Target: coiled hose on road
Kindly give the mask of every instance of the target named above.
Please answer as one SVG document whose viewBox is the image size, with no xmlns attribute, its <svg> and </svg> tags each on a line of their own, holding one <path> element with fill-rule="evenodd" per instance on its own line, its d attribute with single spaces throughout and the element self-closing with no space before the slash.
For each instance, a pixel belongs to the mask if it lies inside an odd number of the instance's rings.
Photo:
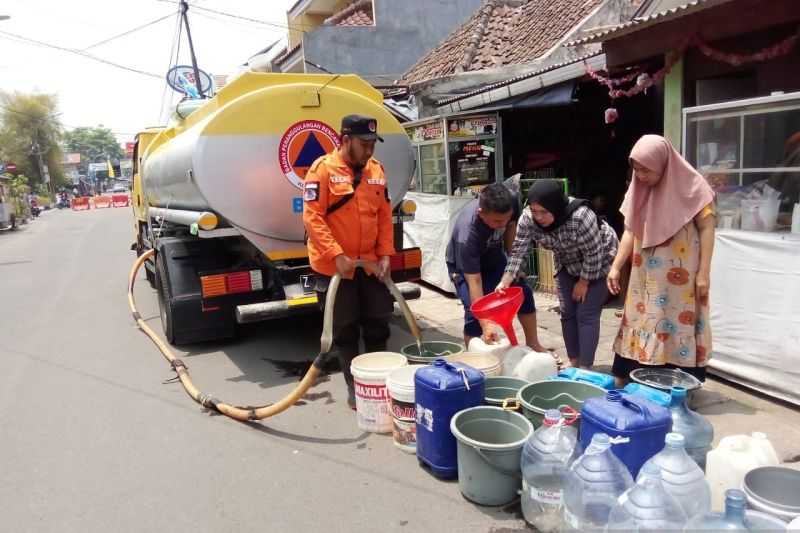
<svg viewBox="0 0 800 533">
<path fill-rule="evenodd" d="M 174 370 L 187 393 L 191 398 L 204 407 L 212 409 L 226 416 L 242 422 L 260 420 L 277 415 L 295 404 L 315 383 L 327 359 L 333 344 L 332 328 L 334 304 L 341 278 L 339 273 L 332 277 L 326 296 L 320 351 L 305 375 L 292 392 L 276 403 L 257 407 L 241 407 L 226 403 L 208 394 L 203 393 L 195 386 L 183 361 L 175 356 L 167 345 L 143 319 L 136 306 L 133 292 L 137 273 L 146 260 L 156 253 L 152 248 L 137 258 L 130 271 L 128 290 L 128 302 L 132 315 L 138 326 L 156 345 Z M 411 331 L 421 349 L 421 337 L 419 328 L 404 298 L 391 279 L 387 276 L 384 282 L 399 305 Z M 363 267 L 366 263 L 356 261 L 357 267 Z"/>
</svg>

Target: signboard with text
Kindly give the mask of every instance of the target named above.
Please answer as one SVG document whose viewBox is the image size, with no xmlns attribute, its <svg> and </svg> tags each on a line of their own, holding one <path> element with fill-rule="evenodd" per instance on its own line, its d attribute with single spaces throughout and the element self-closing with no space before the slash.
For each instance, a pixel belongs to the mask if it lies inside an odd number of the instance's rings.
<svg viewBox="0 0 800 533">
<path fill-rule="evenodd" d="M 437 121 L 431 123 L 419 125 L 408 129 L 407 131 L 411 141 L 416 143 L 443 139 L 444 135 L 442 121 Z"/>
<path fill-rule="evenodd" d="M 448 120 L 448 136 L 451 138 L 456 138 L 471 137 L 483 135 L 496 135 L 497 127 L 497 119 L 496 115 L 482 115 L 473 117 L 453 119 Z"/>
</svg>

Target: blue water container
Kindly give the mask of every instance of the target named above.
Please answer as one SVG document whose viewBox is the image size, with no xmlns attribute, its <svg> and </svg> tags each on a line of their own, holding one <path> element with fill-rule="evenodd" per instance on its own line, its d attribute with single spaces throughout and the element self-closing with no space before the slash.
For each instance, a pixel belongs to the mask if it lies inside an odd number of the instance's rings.
<svg viewBox="0 0 800 533">
<path fill-rule="evenodd" d="M 653 402 L 663 407 L 669 408 L 671 404 L 671 396 L 663 391 L 637 383 L 630 383 L 624 387 L 623 391 L 628 394 L 644 398 Z"/>
<path fill-rule="evenodd" d="M 423 464 L 428 466 L 436 477 L 447 479 L 456 478 L 458 474 L 457 455 L 457 443 L 450 430 L 450 419 L 459 411 L 484 404 L 485 378 L 483 373 L 465 364 L 448 362 L 438 358 L 433 364 L 419 369 L 415 375 L 416 431 L 418 460 Z"/>
<path fill-rule="evenodd" d="M 559 372 L 555 377 L 548 378 L 552 380 L 564 380 L 584 382 L 598 386 L 607 390 L 615 389 L 615 381 L 613 376 L 607 374 L 575 368 L 568 368 Z"/>
<path fill-rule="evenodd" d="M 580 441 L 583 448 L 587 447 L 595 433 L 605 433 L 614 438 L 630 439 L 626 442 L 617 442 L 612 447 L 612 451 L 627 467 L 634 479 L 645 462 L 663 449 L 666 435 L 672 429 L 672 417 L 669 410 L 646 399 L 616 391 L 609 391 L 606 396 L 587 399 L 581 411 Z"/>
</svg>

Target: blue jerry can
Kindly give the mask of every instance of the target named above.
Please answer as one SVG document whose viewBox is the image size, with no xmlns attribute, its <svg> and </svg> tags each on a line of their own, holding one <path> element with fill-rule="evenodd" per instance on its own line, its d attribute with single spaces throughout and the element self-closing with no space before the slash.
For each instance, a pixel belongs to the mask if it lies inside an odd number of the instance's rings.
<svg viewBox="0 0 800 533">
<path fill-rule="evenodd" d="M 450 430 L 450 421 L 455 414 L 464 409 L 481 405 L 484 401 L 485 377 L 482 372 L 465 364 L 448 362 L 438 358 L 433 364 L 419 369 L 415 375 L 416 428 L 417 436 L 417 452 L 418 460 L 429 467 L 435 476 L 447 479 L 456 478 L 458 474 L 456 441 Z"/>
<path fill-rule="evenodd" d="M 663 449 L 666 435 L 672 429 L 672 417 L 669 410 L 649 400 L 614 390 L 607 392 L 605 397 L 590 398 L 586 400 L 581 411 L 580 441 L 584 449 L 590 444 L 592 437 L 595 433 L 606 433 L 612 438 L 628 438 L 628 442 L 618 442 L 612 445 L 612 451 L 627 467 L 635 480 L 645 462 Z"/>
<path fill-rule="evenodd" d="M 607 390 L 611 390 L 615 388 L 615 381 L 613 376 L 598 372 L 575 368 L 562 369 L 555 377 L 548 378 L 552 380 L 565 380 L 583 382 L 595 385 Z"/>
</svg>

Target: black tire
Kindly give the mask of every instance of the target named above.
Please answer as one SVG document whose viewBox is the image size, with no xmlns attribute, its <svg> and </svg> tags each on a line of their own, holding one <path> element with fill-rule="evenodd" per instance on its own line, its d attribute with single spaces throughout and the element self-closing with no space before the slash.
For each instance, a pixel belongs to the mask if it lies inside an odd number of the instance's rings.
<svg viewBox="0 0 800 533">
<path fill-rule="evenodd" d="M 166 274 L 166 270 L 161 259 L 158 255 L 155 262 L 156 264 L 155 287 L 157 292 L 160 317 L 164 334 L 166 339 L 170 344 L 174 344 L 175 338 L 173 316 L 173 311 L 170 296 L 171 292 L 168 278 Z"/>
<path fill-rule="evenodd" d="M 156 275 L 155 273 L 150 271 L 145 264 L 145 273 L 146 279 L 148 282 L 151 288 L 156 289 Z"/>
</svg>

